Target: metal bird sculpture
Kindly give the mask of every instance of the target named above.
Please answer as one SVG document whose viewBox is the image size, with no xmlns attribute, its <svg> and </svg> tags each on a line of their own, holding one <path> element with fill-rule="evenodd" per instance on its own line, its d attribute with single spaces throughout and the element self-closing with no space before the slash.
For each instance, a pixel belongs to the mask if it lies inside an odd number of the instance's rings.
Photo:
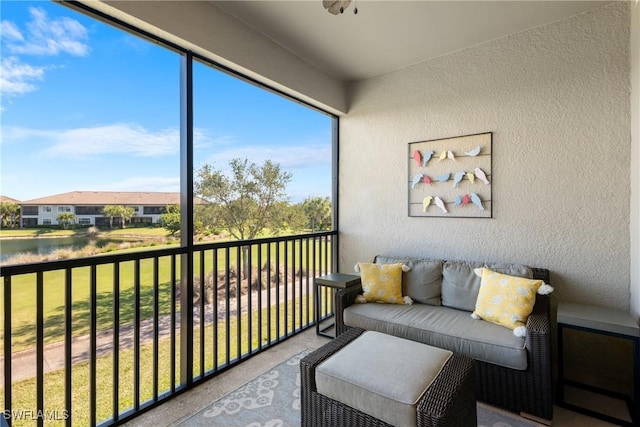
<svg viewBox="0 0 640 427">
<path fill-rule="evenodd" d="M 471 193 L 470 196 L 472 203 L 474 203 L 477 207 L 478 205 L 479 210 L 484 210 L 481 199 L 480 198 L 477 194 L 473 193 Z"/>
<path fill-rule="evenodd" d="M 472 184 L 475 182 L 475 177 L 474 173 L 470 172 L 469 171 L 466 175 L 468 179 L 469 179 Z"/>
<path fill-rule="evenodd" d="M 338 15 L 339 13 L 343 13 L 345 9 L 349 6 L 351 0 L 323 0 L 323 7 L 328 10 L 331 14 Z M 354 11 L 354 13 L 357 13 L 357 7 Z"/>
<path fill-rule="evenodd" d="M 462 206 L 464 206 L 470 202 L 470 199 L 468 194 L 463 195 Z"/>
<path fill-rule="evenodd" d="M 431 183 L 431 178 L 429 176 L 425 175 L 423 175 L 423 179 L 422 177 L 424 183 L 428 185 L 432 184 Z"/>
<path fill-rule="evenodd" d="M 421 174 L 415 174 L 412 181 L 412 188 L 415 188 L 418 183 L 423 179 L 423 175 Z"/>
<path fill-rule="evenodd" d="M 451 160 L 455 161 L 455 156 L 452 151 L 447 151 L 447 158 Z"/>
<path fill-rule="evenodd" d="M 428 151 L 424 152 L 423 156 L 422 165 L 425 168 L 428 162 L 431 158 L 434 153 L 433 149 Z"/>
<path fill-rule="evenodd" d="M 454 204 L 455 207 L 459 207 L 461 204 L 463 199 L 461 195 L 457 195 Z"/>
<path fill-rule="evenodd" d="M 465 175 L 465 173 L 464 171 L 460 171 L 455 174 L 453 182 L 453 187 L 456 188 L 461 181 Z"/>
<path fill-rule="evenodd" d="M 438 177 L 436 177 L 436 180 L 440 182 L 446 182 L 450 177 L 450 173 L 447 173 Z"/>
<path fill-rule="evenodd" d="M 477 178 L 487 185 L 490 183 L 487 178 L 483 170 L 479 168 L 475 168 L 474 171 L 475 174 Z"/>
<path fill-rule="evenodd" d="M 433 198 L 432 196 L 425 196 L 422 203 L 423 208 L 423 212 L 426 212 L 428 207 L 430 204 Z"/>
<path fill-rule="evenodd" d="M 447 156 L 447 151 L 445 150 L 443 150 L 439 156 L 439 160 L 438 161 L 444 160 Z"/>
<path fill-rule="evenodd" d="M 445 206 L 445 205 L 441 198 L 436 196 L 434 199 L 434 201 L 437 207 L 441 209 L 444 213 L 448 213 L 448 211 Z"/>
<path fill-rule="evenodd" d="M 422 156 L 419 150 L 415 150 L 413 153 L 413 157 L 416 162 L 418 167 L 422 166 Z"/>
<path fill-rule="evenodd" d="M 481 150 L 481 146 L 477 146 L 477 147 L 467 152 L 464 153 L 469 156 L 473 157 L 478 156 Z"/>
</svg>

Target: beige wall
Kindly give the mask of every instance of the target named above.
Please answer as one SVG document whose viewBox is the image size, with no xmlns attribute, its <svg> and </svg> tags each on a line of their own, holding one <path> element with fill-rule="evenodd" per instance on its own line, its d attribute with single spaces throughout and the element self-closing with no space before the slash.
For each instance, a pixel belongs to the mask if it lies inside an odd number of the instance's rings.
<svg viewBox="0 0 640 427">
<path fill-rule="evenodd" d="M 631 166 L 631 228 L 630 232 L 631 238 L 631 311 L 637 319 L 640 315 L 640 5 L 636 4 L 631 9 L 631 82 L 632 89 L 631 94 L 631 131 L 632 143 Z"/>
<path fill-rule="evenodd" d="M 550 268 L 558 299 L 598 304 L 628 310 L 630 305 L 630 105 L 630 20 L 628 3 L 616 3 L 558 22 L 479 45 L 351 86 L 349 113 L 340 122 L 340 266 L 347 272 L 355 262 L 371 259 L 379 253 L 452 259 L 514 262 Z M 407 213 L 407 146 L 409 142 L 484 132 L 494 131 L 493 160 L 493 219 L 408 218 Z"/>
</svg>

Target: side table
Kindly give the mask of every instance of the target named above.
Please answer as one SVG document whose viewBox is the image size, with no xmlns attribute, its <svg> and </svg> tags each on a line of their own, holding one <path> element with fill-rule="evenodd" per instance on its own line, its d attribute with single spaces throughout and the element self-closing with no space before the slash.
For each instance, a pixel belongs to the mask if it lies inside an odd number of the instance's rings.
<svg viewBox="0 0 640 427">
<path fill-rule="evenodd" d="M 335 334 L 330 334 L 326 332 L 335 327 L 335 323 L 324 326 L 320 326 L 322 321 L 334 316 L 333 311 L 335 304 L 333 300 L 333 296 L 336 289 L 342 289 L 360 284 L 360 276 L 350 274 L 333 273 L 314 278 L 314 294 L 316 326 L 316 335 L 335 338 Z M 331 288 L 332 299 L 323 301 L 322 295 L 327 293 L 321 292 L 321 287 Z M 333 313 L 321 318 L 321 310 L 324 303 L 325 313 Z"/>
<path fill-rule="evenodd" d="M 640 425 L 640 329 L 637 323 L 629 313 L 606 308 L 579 304 L 560 302 L 557 311 L 558 335 L 558 378 L 557 401 L 559 406 L 619 425 L 628 426 Z M 633 397 L 625 395 L 564 378 L 564 360 L 563 333 L 564 329 L 572 329 L 629 340 L 633 342 L 633 365 L 632 369 Z M 564 397 L 564 385 L 572 386 L 626 401 L 628 406 L 632 422 L 620 419 L 579 406 L 565 402 Z"/>
</svg>

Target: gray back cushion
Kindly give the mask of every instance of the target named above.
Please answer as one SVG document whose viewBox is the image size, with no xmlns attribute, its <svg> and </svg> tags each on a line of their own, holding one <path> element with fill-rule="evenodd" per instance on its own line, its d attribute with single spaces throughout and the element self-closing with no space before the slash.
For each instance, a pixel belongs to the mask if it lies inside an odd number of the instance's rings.
<svg viewBox="0 0 640 427">
<path fill-rule="evenodd" d="M 499 273 L 526 278 L 532 278 L 532 272 L 530 268 L 522 265 L 506 264 L 488 264 L 476 262 L 450 261 L 446 261 L 443 267 L 442 290 L 442 305 L 449 307 L 472 312 L 475 308 L 476 302 L 480 287 L 481 279 L 472 271 L 476 268 L 486 267 Z"/>
<path fill-rule="evenodd" d="M 442 282 L 442 275 L 443 261 L 426 259 L 415 259 L 384 256 L 377 255 L 374 262 L 382 264 L 403 263 L 412 268 L 409 272 L 403 272 L 402 286 L 403 296 L 409 296 L 416 302 L 425 304 L 436 305 L 441 305 L 440 301 Z"/>
</svg>

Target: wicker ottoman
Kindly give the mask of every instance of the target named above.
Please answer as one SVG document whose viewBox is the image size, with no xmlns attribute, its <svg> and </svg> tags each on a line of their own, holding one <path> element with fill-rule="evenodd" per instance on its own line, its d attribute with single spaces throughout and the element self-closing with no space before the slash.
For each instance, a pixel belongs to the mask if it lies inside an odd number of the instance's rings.
<svg viewBox="0 0 640 427">
<path fill-rule="evenodd" d="M 341 426 L 476 426 L 476 406 L 473 359 L 419 343 L 380 333 L 351 328 L 346 332 L 301 360 L 301 426 Z"/>
</svg>

